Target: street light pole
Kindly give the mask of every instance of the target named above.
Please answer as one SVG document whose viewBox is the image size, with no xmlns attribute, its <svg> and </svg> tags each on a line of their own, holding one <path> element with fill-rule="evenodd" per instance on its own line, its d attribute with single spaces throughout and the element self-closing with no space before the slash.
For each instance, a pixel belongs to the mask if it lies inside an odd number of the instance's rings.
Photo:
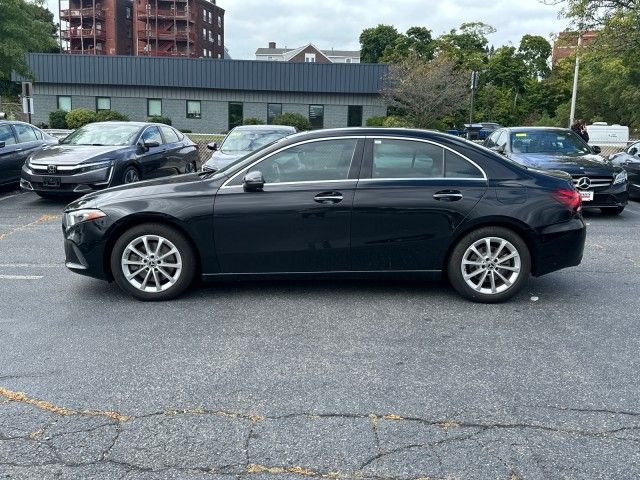
<svg viewBox="0 0 640 480">
<path fill-rule="evenodd" d="M 575 120 L 576 107 L 578 84 L 579 75 L 580 59 L 580 51 L 582 44 L 582 27 L 578 33 L 578 40 L 576 53 L 575 68 L 574 75 L 572 96 L 570 117 L 569 124 L 570 129 Z"/>
<path fill-rule="evenodd" d="M 470 112 L 469 123 L 473 125 L 473 121 L 475 102 L 475 94 L 477 89 L 478 83 L 479 72 L 473 70 L 471 78 L 471 99 Z"/>
</svg>

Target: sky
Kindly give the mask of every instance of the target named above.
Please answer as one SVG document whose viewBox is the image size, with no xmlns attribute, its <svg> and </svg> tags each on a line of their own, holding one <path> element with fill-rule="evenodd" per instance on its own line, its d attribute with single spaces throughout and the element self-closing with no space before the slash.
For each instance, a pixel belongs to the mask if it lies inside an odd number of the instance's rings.
<svg viewBox="0 0 640 480">
<path fill-rule="evenodd" d="M 254 59 L 255 50 L 260 47 L 267 47 L 270 41 L 275 41 L 280 46 L 293 48 L 313 43 L 322 49 L 334 49 L 355 50 L 359 48 L 358 38 L 362 30 L 382 23 L 395 25 L 402 32 L 413 26 L 423 26 L 432 30 L 435 37 L 467 22 L 484 22 L 496 28 L 497 32 L 489 37 L 495 47 L 511 43 L 517 46 L 523 34 L 537 34 L 549 39 L 551 35 L 565 29 L 568 22 L 558 17 L 559 7 L 545 4 L 539 0 L 392 0 L 383 1 L 362 0 L 217 0 L 217 4 L 225 9 L 225 43 L 234 59 Z M 58 0 L 48 0 L 49 7 L 57 16 Z"/>
</svg>

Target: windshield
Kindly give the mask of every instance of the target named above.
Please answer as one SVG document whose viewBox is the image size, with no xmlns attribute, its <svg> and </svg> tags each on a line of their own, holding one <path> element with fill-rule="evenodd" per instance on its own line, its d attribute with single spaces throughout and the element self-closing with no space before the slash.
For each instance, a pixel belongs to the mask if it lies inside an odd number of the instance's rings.
<svg viewBox="0 0 640 480">
<path fill-rule="evenodd" d="M 279 139 L 282 138 L 288 134 L 287 132 L 276 131 L 239 130 L 230 132 L 221 146 L 221 151 L 227 153 L 247 151 L 254 151 Z"/>
<path fill-rule="evenodd" d="M 110 146 L 121 146 L 133 144 L 141 128 L 135 125 L 119 124 L 108 125 L 102 124 L 89 124 L 76 130 L 61 141 L 60 144 L 75 145 Z"/>
<path fill-rule="evenodd" d="M 515 132 L 511 134 L 511 146 L 513 153 L 542 154 L 577 155 L 583 155 L 592 153 L 590 148 L 584 141 L 571 131 L 539 130 L 541 131 Z"/>
</svg>

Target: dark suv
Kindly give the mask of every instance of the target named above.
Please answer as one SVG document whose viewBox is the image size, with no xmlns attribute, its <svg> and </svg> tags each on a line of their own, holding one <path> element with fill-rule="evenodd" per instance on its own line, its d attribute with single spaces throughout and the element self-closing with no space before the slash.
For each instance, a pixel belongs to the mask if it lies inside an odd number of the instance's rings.
<svg viewBox="0 0 640 480">
<path fill-rule="evenodd" d="M 12 185 L 19 183 L 22 167 L 29 155 L 47 145 L 54 145 L 58 144 L 58 139 L 27 123 L 15 121 L 0 121 L 0 186 Z"/>
<path fill-rule="evenodd" d="M 622 168 L 614 165 L 599 155 L 600 147 L 591 147 L 580 137 L 569 129 L 544 127 L 514 127 L 500 129 L 490 135 L 483 145 L 514 161 L 534 169 L 563 171 L 571 175 L 574 185 L 580 193 L 584 207 L 599 208 L 603 214 L 617 215 L 623 212 L 628 200 L 628 173 Z"/>
</svg>

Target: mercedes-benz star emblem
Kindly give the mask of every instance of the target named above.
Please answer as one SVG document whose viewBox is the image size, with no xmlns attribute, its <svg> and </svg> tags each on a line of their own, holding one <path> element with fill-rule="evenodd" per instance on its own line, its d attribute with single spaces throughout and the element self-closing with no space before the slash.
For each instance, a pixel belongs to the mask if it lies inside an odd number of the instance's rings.
<svg viewBox="0 0 640 480">
<path fill-rule="evenodd" d="M 582 190 L 586 190 L 591 186 L 591 182 L 589 178 L 587 177 L 583 177 L 578 180 L 577 184 L 577 188 L 578 188 Z"/>
<path fill-rule="evenodd" d="M 47 170 L 47 171 L 49 174 L 53 174 L 57 173 L 57 166 L 55 165 L 48 165 Z"/>
</svg>

